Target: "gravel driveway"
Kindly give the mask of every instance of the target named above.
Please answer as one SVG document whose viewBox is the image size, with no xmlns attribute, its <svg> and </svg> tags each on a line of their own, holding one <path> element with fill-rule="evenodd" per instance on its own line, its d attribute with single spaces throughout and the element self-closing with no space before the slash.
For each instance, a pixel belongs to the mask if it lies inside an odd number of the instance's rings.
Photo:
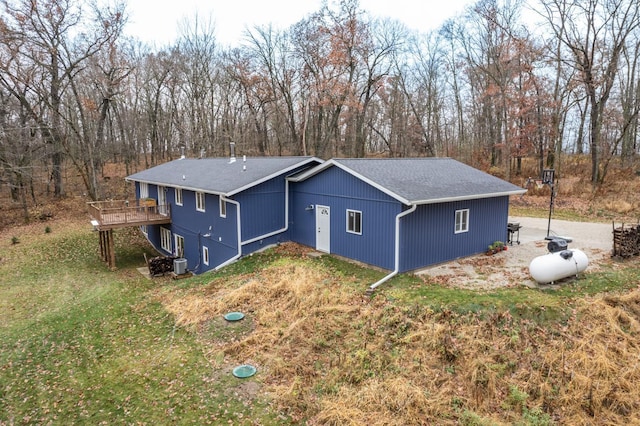
<svg viewBox="0 0 640 426">
<path fill-rule="evenodd" d="M 528 267 L 532 259 L 547 253 L 547 233 L 548 219 L 524 217 L 510 217 L 508 222 L 519 222 L 521 226 L 519 238 L 520 244 L 514 244 L 504 251 L 492 256 L 482 254 L 420 270 L 418 274 L 425 274 L 440 282 L 457 287 L 475 289 L 483 289 L 522 285 L 534 287 L 540 286 L 530 276 Z M 609 262 L 612 249 L 612 224 L 564 221 L 552 219 L 549 235 L 568 237 L 572 239 L 567 248 L 581 250 L 587 255 L 589 262 L 586 273 L 597 270 L 604 262 Z"/>
</svg>

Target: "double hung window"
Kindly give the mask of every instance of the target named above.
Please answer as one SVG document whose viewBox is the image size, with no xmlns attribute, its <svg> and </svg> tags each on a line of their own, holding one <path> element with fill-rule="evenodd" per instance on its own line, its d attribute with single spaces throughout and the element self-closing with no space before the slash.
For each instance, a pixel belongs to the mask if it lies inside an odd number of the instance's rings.
<svg viewBox="0 0 640 426">
<path fill-rule="evenodd" d="M 469 228 L 469 209 L 465 209 L 461 210 L 457 210 L 455 213 L 455 233 L 459 233 L 468 232 Z"/>
<path fill-rule="evenodd" d="M 346 228 L 347 232 L 360 235 L 362 234 L 362 212 L 354 210 L 347 210 L 346 213 L 347 217 L 346 218 L 347 224 Z"/>
</svg>

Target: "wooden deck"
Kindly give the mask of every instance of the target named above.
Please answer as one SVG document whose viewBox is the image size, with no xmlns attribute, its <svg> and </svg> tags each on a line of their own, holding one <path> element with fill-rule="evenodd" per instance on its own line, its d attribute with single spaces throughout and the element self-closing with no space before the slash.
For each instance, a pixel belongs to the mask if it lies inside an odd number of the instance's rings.
<svg viewBox="0 0 640 426">
<path fill-rule="evenodd" d="M 146 200 L 137 200 L 133 201 L 123 200 L 117 201 L 101 201 L 89 203 L 89 212 L 93 223 L 97 230 L 104 231 L 119 228 L 157 224 L 164 224 L 171 223 L 170 205 L 157 205 Z"/>
<path fill-rule="evenodd" d="M 92 224 L 99 234 L 100 252 L 102 258 L 107 264 L 112 269 L 116 268 L 116 260 L 113 230 L 119 228 L 131 227 L 156 224 L 166 224 L 171 222 L 170 205 L 156 205 L 155 200 L 150 199 L 130 201 L 126 200 L 114 201 L 101 201 L 88 203 Z"/>
</svg>

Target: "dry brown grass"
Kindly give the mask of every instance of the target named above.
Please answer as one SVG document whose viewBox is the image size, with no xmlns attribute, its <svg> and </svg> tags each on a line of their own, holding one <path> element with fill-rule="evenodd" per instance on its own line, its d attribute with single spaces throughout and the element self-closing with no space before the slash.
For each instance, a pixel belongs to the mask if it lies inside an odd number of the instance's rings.
<svg viewBox="0 0 640 426">
<path fill-rule="evenodd" d="M 550 360 L 554 363 L 562 363 L 566 384 L 559 396 L 559 403 L 564 406 L 568 421 L 584 423 L 594 418 L 603 424 L 636 423 L 640 421 L 640 396 L 636 385 L 640 379 L 638 364 L 640 325 L 639 319 L 640 291 L 636 291 L 630 294 L 618 297 L 607 297 L 595 300 L 583 306 L 576 320 L 571 323 L 568 332 L 571 337 L 570 342 L 558 342 L 561 347 L 564 359 Z"/>
<path fill-rule="evenodd" d="M 543 423 L 578 424 L 619 424 L 640 422 L 640 400 L 638 358 L 640 342 L 640 291 L 618 297 L 597 298 L 579 303 L 573 315 L 566 324 L 545 328 L 523 320 L 515 320 L 508 312 L 492 314 L 485 318 L 448 312 L 433 312 L 420 307 L 402 308 L 380 298 L 364 299 L 360 290 L 320 266 L 292 258 L 256 274 L 242 276 L 232 281 L 215 280 L 206 286 L 183 293 L 171 292 L 163 296 L 164 303 L 181 325 L 195 328 L 231 310 L 242 310 L 253 323 L 250 332 L 230 338 L 202 338 L 211 357 L 237 363 L 252 361 L 258 366 L 262 390 L 271 396 L 279 408 L 296 420 L 310 424 L 361 425 L 447 424 L 474 423 L 468 419 L 474 416 L 489 424 L 513 424 L 533 417 Z"/>
<path fill-rule="evenodd" d="M 616 199 L 612 200 L 606 200 L 603 204 L 606 209 L 616 213 L 625 215 L 637 209 L 637 202 L 633 203 L 622 199 Z"/>
<path fill-rule="evenodd" d="M 569 214 L 597 220 L 611 220 L 624 221 L 637 220 L 640 207 L 640 201 L 637 195 L 640 191 L 640 158 L 622 165 L 618 159 L 614 159 L 609 166 L 605 180 L 603 184 L 594 186 L 590 181 L 591 165 L 591 158 L 587 155 L 563 155 L 557 174 L 557 196 L 555 200 L 555 207 L 557 212 L 564 210 Z M 546 185 L 539 187 L 532 183 L 528 185 L 526 194 L 522 197 L 512 197 L 512 205 L 544 210 L 548 209 L 550 192 L 550 188 Z M 538 175 L 537 159 L 527 157 L 523 162 L 522 173 L 518 176 L 513 176 L 510 181 L 525 188 L 528 178 L 536 179 Z"/>
</svg>

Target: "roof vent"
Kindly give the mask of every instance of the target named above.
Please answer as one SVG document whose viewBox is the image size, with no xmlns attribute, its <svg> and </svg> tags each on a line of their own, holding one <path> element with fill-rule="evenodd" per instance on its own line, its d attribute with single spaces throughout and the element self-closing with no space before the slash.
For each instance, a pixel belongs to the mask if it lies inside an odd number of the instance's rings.
<svg viewBox="0 0 640 426">
<path fill-rule="evenodd" d="M 180 147 L 181 151 L 181 155 L 180 159 L 184 159 L 185 157 L 185 147 L 183 146 Z"/>
</svg>

